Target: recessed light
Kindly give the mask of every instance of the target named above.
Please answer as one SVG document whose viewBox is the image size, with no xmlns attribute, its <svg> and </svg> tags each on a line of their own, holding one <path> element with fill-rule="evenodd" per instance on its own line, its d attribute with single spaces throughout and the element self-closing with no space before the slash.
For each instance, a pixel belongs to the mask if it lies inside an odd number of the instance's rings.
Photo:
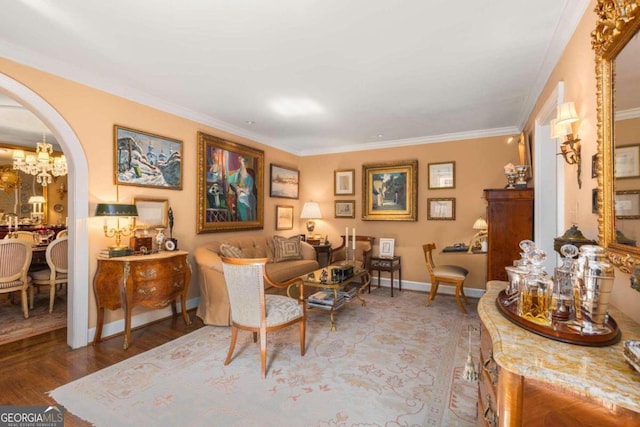
<svg viewBox="0 0 640 427">
<path fill-rule="evenodd" d="M 383 138 L 384 136 L 385 135 L 381 133 L 377 135 L 377 138 Z"/>
<path fill-rule="evenodd" d="M 246 120 L 245 123 L 249 125 L 252 125 L 256 123 L 255 121 L 250 120 Z"/>
</svg>

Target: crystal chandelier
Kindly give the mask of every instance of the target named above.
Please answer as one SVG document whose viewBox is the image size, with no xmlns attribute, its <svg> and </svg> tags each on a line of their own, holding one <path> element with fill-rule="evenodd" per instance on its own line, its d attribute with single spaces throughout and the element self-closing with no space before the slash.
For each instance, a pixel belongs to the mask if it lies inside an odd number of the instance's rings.
<svg viewBox="0 0 640 427">
<path fill-rule="evenodd" d="M 35 176 L 38 183 L 45 187 L 52 182 L 52 176 L 62 176 L 68 173 L 66 160 L 64 155 L 57 157 L 53 157 L 53 148 L 51 144 L 47 143 L 44 132 L 42 142 L 36 142 L 36 155 L 31 154 L 25 155 L 24 150 L 13 150 L 13 168 Z"/>
</svg>

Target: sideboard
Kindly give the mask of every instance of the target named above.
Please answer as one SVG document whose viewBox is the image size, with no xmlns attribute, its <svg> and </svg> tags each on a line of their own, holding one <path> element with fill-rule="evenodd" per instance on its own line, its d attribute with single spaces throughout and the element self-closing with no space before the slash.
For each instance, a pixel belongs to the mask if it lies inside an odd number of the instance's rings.
<svg viewBox="0 0 640 427">
<path fill-rule="evenodd" d="M 100 343 L 104 319 L 104 308 L 114 310 L 123 308 L 125 317 L 125 326 L 124 349 L 128 348 L 131 332 L 131 318 L 133 307 L 140 306 L 158 309 L 166 307 L 171 304 L 173 315 L 177 316 L 176 299 L 180 296 L 183 319 L 187 325 L 192 324 L 186 309 L 186 297 L 191 276 L 191 268 L 187 260 L 188 251 L 173 251 L 147 255 L 137 255 L 111 258 L 99 257 L 98 264 L 93 283 L 97 307 L 97 322 L 94 343 Z"/>
<path fill-rule="evenodd" d="M 589 347 L 563 343 L 534 334 L 509 321 L 498 311 L 495 302 L 499 292 L 507 286 L 507 282 L 490 280 L 487 284 L 487 293 L 479 300 L 478 311 L 481 321 L 481 353 L 479 383 L 478 422 L 485 426 L 636 426 L 640 425 L 640 374 L 623 358 L 623 341 L 629 339 L 640 339 L 640 325 L 612 307 L 608 310 L 622 331 L 622 337 L 619 343 L 605 347 Z"/>
</svg>

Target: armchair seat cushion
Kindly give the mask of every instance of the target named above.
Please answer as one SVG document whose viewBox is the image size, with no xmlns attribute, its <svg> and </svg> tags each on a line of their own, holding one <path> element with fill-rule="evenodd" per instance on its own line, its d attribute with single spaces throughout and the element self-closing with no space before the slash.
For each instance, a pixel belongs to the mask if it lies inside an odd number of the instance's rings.
<svg viewBox="0 0 640 427">
<path fill-rule="evenodd" d="M 280 295 L 267 294 L 265 295 L 266 311 L 266 317 L 267 327 L 271 327 L 280 325 L 289 322 L 293 319 L 301 317 L 304 315 L 303 306 L 295 299 Z"/>
<path fill-rule="evenodd" d="M 438 276 L 443 277 L 458 279 L 465 279 L 468 273 L 468 270 L 462 267 L 453 265 L 441 265 L 434 268 L 434 275 Z"/>
</svg>

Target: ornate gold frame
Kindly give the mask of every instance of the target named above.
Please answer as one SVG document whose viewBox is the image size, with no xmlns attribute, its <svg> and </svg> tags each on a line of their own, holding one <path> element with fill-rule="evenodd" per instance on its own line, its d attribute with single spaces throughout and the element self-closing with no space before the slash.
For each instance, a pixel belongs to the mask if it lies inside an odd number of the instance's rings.
<svg viewBox="0 0 640 427">
<path fill-rule="evenodd" d="M 418 160 L 408 160 L 371 164 L 363 164 L 362 169 L 363 210 L 362 216 L 363 220 L 415 221 L 417 221 Z M 377 186 L 383 187 L 380 176 L 392 176 L 398 186 L 398 194 L 394 192 L 393 196 L 399 199 L 394 203 L 392 198 L 386 198 Z"/>
<path fill-rule="evenodd" d="M 592 33 L 592 46 L 595 52 L 596 76 L 598 154 L 597 158 L 598 170 L 597 178 L 598 182 L 598 221 L 599 243 L 608 250 L 609 259 L 625 273 L 631 273 L 635 265 L 640 263 L 640 249 L 619 244 L 616 240 L 614 198 L 613 118 L 615 102 L 615 59 L 621 50 L 640 28 L 640 8 L 635 0 L 598 0 L 595 11 L 598 17 L 595 29 Z"/>
</svg>

